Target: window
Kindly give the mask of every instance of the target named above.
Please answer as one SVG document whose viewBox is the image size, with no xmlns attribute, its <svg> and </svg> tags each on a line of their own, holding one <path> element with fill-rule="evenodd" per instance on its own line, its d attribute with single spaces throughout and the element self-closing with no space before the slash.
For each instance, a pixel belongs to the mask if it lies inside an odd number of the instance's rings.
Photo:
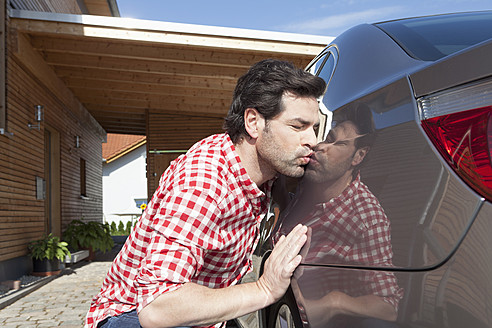
<svg viewBox="0 0 492 328">
<path fill-rule="evenodd" d="M 338 61 L 338 52 L 336 46 L 329 46 L 309 64 L 306 70 L 324 79 L 328 87 L 336 68 L 336 65 Z M 331 128 L 332 114 L 325 104 L 322 96 L 319 100 L 320 118 L 320 126 L 318 134 L 318 141 L 321 141 L 325 139 L 330 128 Z"/>
<path fill-rule="evenodd" d="M 380 23 L 375 25 L 380 28 L 396 41 L 410 56 L 421 60 L 434 61 L 468 47 L 492 38 L 492 12 L 483 12 L 485 13 L 465 14 L 459 14 L 441 15 L 429 17 L 414 18 Z"/>
<path fill-rule="evenodd" d="M 83 197 L 87 197 L 86 184 L 86 160 L 81 158 L 80 161 L 80 195 Z"/>
<path fill-rule="evenodd" d="M 315 75 L 317 75 L 323 78 L 328 85 L 334 72 L 338 58 L 338 52 L 335 46 L 329 46 L 321 53 L 310 63 L 306 69 L 308 71 Z"/>
</svg>

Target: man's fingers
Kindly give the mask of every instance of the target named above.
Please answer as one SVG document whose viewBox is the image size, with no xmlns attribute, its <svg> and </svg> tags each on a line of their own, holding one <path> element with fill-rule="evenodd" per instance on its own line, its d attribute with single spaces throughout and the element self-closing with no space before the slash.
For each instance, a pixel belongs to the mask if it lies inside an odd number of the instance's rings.
<svg viewBox="0 0 492 328">
<path fill-rule="evenodd" d="M 270 296 L 272 301 L 276 301 L 284 294 L 290 283 L 290 280 L 294 272 L 302 260 L 302 257 L 299 253 L 307 238 L 307 227 L 298 224 L 287 236 L 281 236 L 278 240 L 270 256 L 265 263 L 265 269 L 257 284 Z"/>
<path fill-rule="evenodd" d="M 302 259 L 302 256 L 298 255 L 297 255 L 289 263 L 287 267 L 286 268 L 288 275 L 289 279 L 292 276 L 295 270 L 298 266 L 300 263 Z"/>
<path fill-rule="evenodd" d="M 298 255 L 307 238 L 307 228 L 302 225 L 297 225 L 286 237 L 282 236 L 278 241 L 273 251 L 272 256 L 272 260 L 276 262 L 277 265 L 281 265 L 285 267 L 287 265 L 295 265 L 294 269 L 300 262 L 301 257 L 294 261 Z M 286 270 L 290 272 L 292 270 Z"/>
<path fill-rule="evenodd" d="M 277 244 L 282 252 L 286 255 L 292 257 L 298 254 L 300 250 L 305 242 L 307 238 L 306 233 L 307 235 L 307 227 L 302 225 L 297 225 L 285 238 L 282 242 Z"/>
</svg>

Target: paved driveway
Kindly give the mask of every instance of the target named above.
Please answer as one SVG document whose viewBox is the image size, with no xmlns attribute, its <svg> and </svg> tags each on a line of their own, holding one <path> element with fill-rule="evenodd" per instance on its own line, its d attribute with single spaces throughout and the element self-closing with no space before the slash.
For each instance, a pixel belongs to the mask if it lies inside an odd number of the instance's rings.
<svg viewBox="0 0 492 328">
<path fill-rule="evenodd" d="M 103 280 L 111 264 L 109 261 L 98 261 L 85 264 L 77 268 L 70 270 L 65 270 L 67 273 L 55 279 L 12 304 L 0 310 L 0 327 L 6 328 L 23 327 L 35 328 L 48 327 L 81 328 L 82 326 L 92 298 L 99 290 Z"/>
</svg>

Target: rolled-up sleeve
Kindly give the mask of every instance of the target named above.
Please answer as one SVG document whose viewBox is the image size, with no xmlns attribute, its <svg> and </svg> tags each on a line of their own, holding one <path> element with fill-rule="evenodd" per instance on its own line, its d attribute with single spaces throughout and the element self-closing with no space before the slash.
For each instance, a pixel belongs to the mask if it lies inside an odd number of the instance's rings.
<svg viewBox="0 0 492 328">
<path fill-rule="evenodd" d="M 185 283 L 190 281 L 201 261 L 202 252 L 199 248 L 193 247 L 186 247 L 176 242 L 173 242 L 157 232 L 152 239 L 149 249 L 149 255 L 145 258 L 143 263 L 134 283 L 134 286 L 137 292 L 137 310 L 138 312 L 160 295 L 164 293 L 176 290 Z"/>
<path fill-rule="evenodd" d="M 217 249 L 221 247 L 220 227 L 216 224 L 215 219 L 220 213 L 215 201 L 207 193 L 196 190 L 183 190 L 169 193 L 154 217 L 154 222 L 152 235 L 139 271 L 134 283 L 137 295 L 137 311 L 139 312 L 161 294 L 176 290 L 181 287 L 184 283 L 192 281 L 195 274 L 203 267 L 205 253 L 209 250 Z"/>
</svg>

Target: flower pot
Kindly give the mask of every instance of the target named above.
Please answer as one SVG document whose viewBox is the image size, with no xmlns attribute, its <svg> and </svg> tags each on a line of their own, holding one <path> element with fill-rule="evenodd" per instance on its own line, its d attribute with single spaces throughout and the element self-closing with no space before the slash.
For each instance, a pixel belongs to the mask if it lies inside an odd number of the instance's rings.
<svg viewBox="0 0 492 328">
<path fill-rule="evenodd" d="M 47 276 L 58 275 L 61 271 L 60 264 L 60 260 L 56 258 L 51 260 L 45 259 L 40 260 L 34 259 L 33 260 L 33 268 L 32 275 L 37 276 Z"/>
<path fill-rule="evenodd" d="M 112 239 L 114 244 L 121 244 L 121 245 L 125 244 L 126 241 L 128 237 L 128 235 L 119 235 L 115 236 L 111 236 Z"/>
</svg>

